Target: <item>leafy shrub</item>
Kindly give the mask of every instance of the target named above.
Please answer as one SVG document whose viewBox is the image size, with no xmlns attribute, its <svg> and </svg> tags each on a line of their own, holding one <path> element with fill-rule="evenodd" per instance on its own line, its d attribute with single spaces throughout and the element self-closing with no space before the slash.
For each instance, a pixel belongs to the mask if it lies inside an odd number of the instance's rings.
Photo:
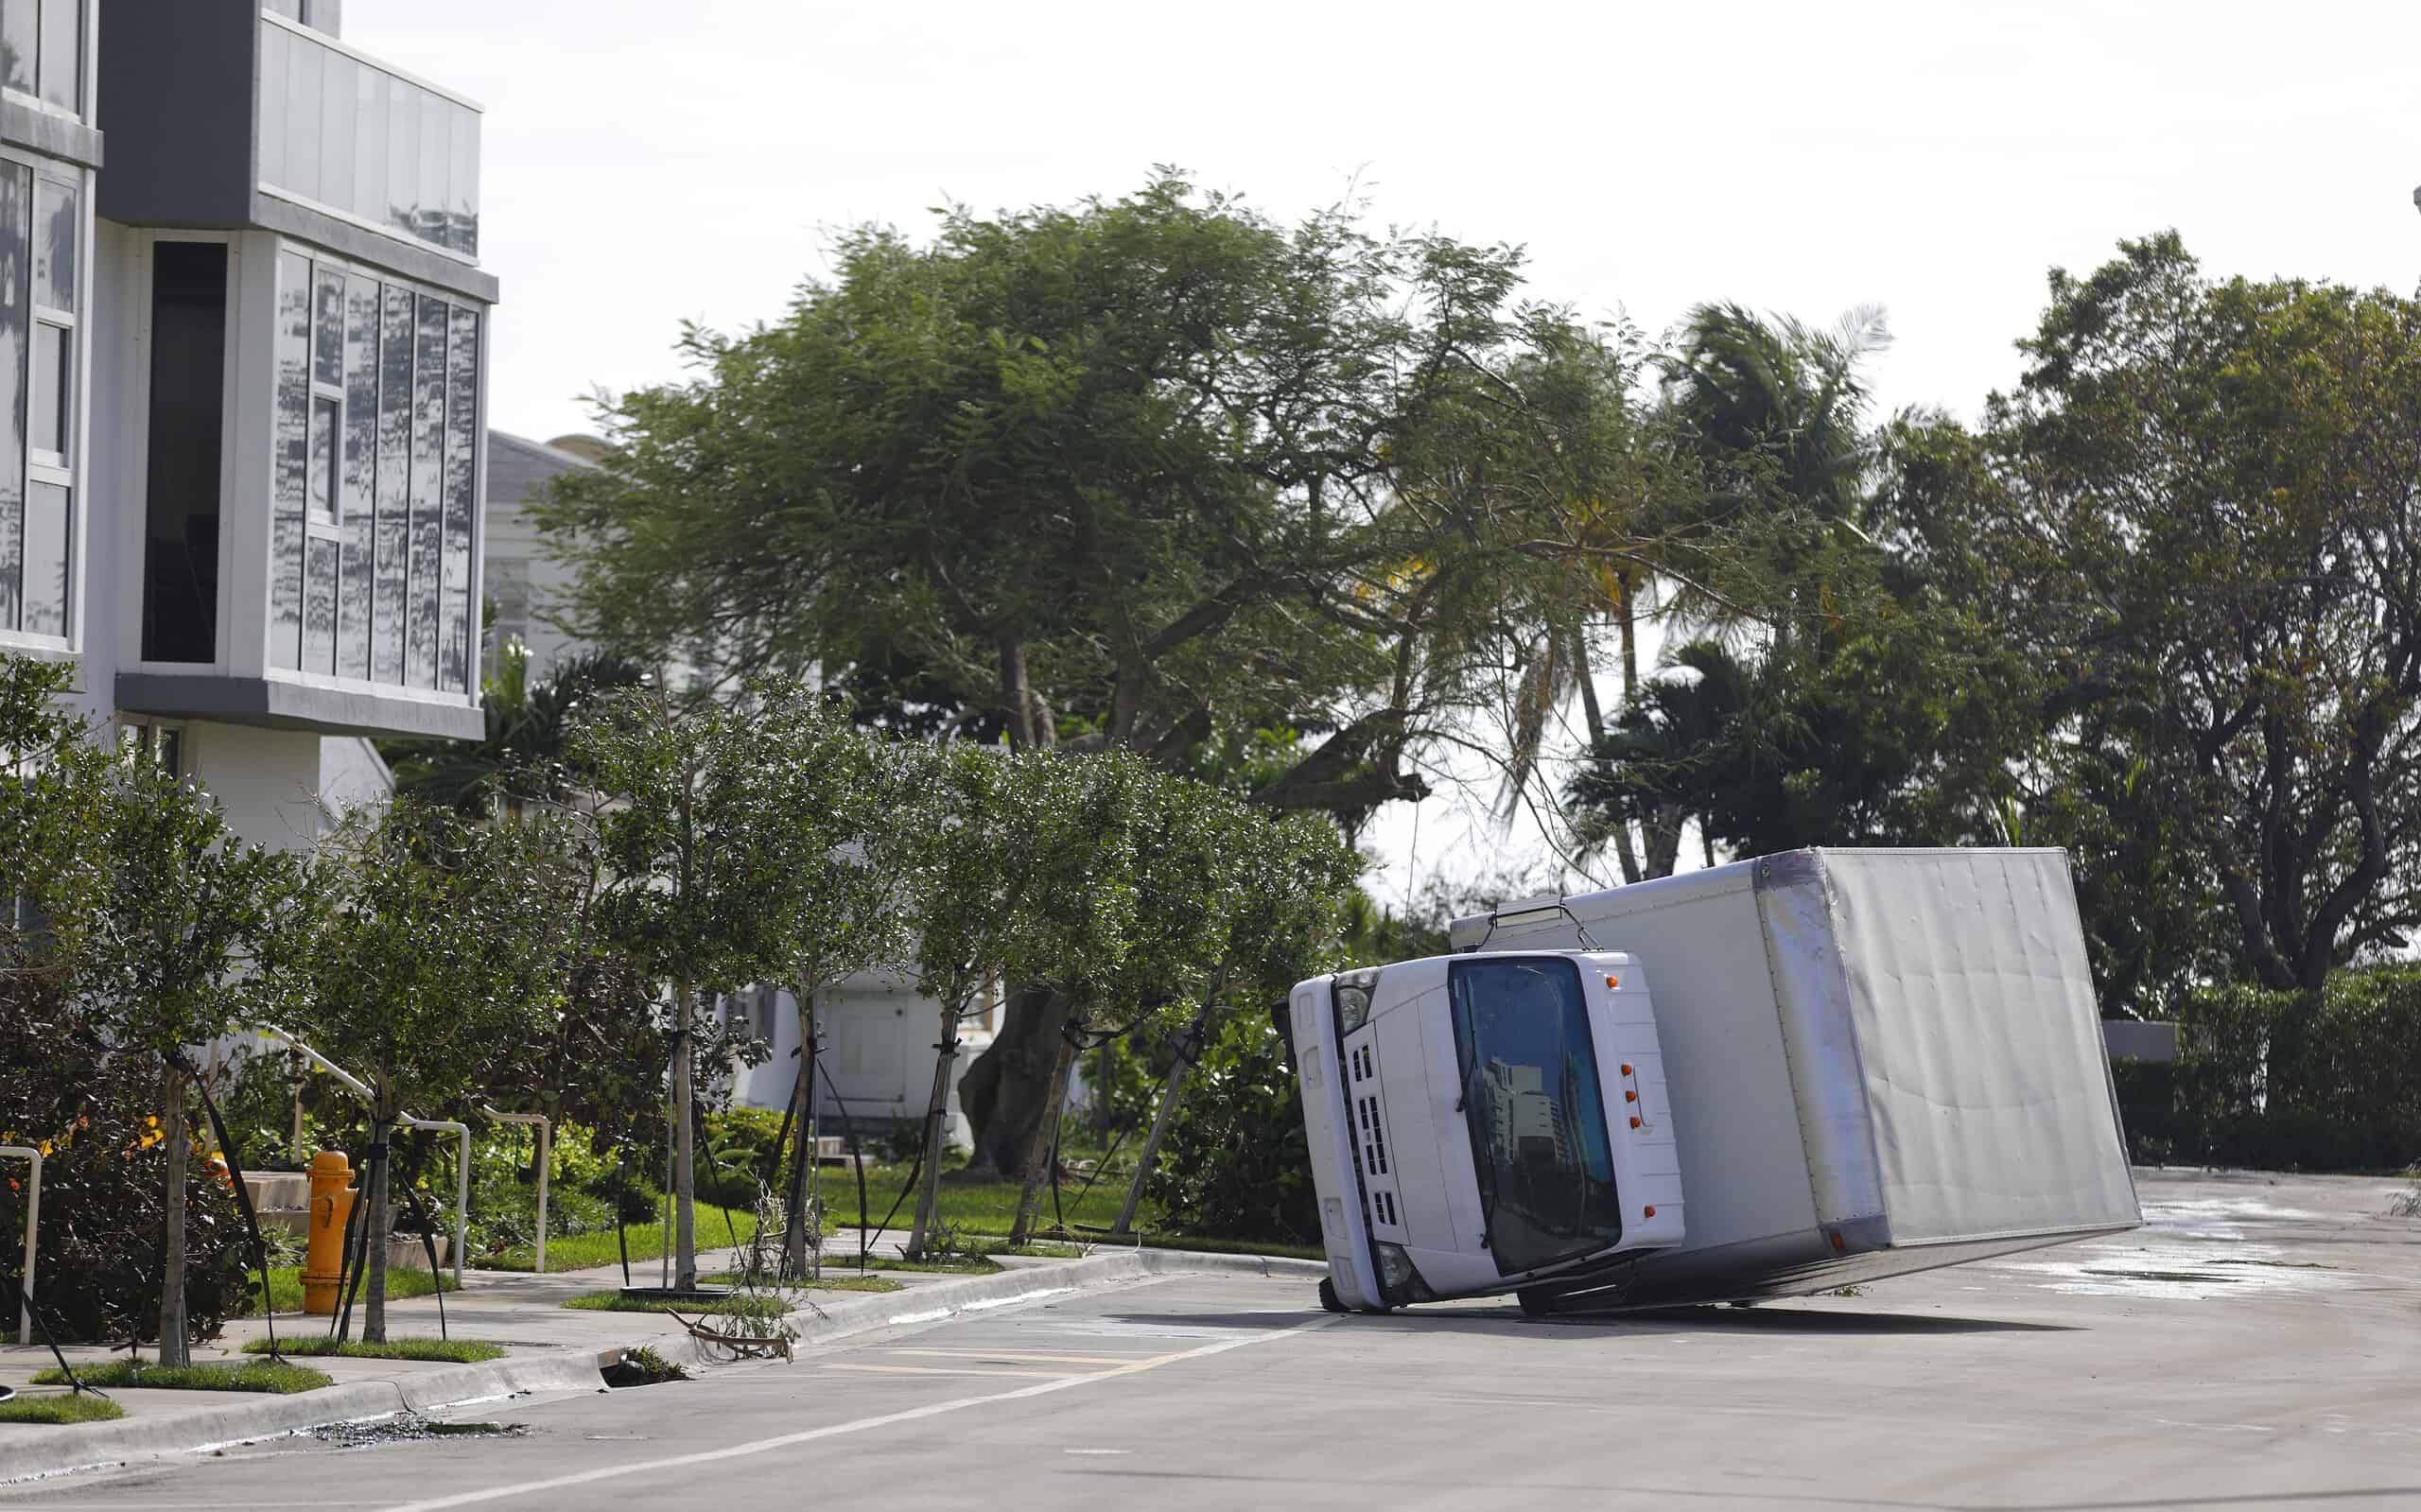
<svg viewBox="0 0 2421 1512">
<path fill-rule="evenodd" d="M 164 1216 L 161 1194 L 167 1137 L 159 1122 L 160 1064 L 151 1056 L 113 1051 L 90 1020 L 26 987 L 0 998 L 0 1141 L 45 1148 L 37 1289 L 45 1322 L 62 1342 L 96 1342 L 156 1334 Z M 198 1156 L 188 1163 L 186 1308 L 197 1337 L 215 1337 L 222 1319 L 243 1308 L 250 1244 L 225 1170 Z M 0 1170 L 0 1233 L 13 1237 L 0 1246 L 0 1294 L 14 1297 L 15 1241 L 25 1223 L 24 1166 L 11 1162 Z"/>
<path fill-rule="evenodd" d="M 1172 1224 L 1187 1232 L 1240 1239 L 1318 1243 L 1317 1208 L 1297 1085 L 1274 1025 L 1263 1016 L 1240 1013 L 1220 1025 L 1190 1080 L 1147 1188 Z"/>
<path fill-rule="evenodd" d="M 2180 1059 L 2173 1067 L 2121 1069 L 2120 1101 L 2138 1154 L 2217 1163 L 2316 1170 L 2400 1170 L 2421 1154 L 2421 968 L 2395 966 L 2339 971 L 2316 996 L 2230 984 L 2191 993 L 2180 1007 Z"/>
</svg>

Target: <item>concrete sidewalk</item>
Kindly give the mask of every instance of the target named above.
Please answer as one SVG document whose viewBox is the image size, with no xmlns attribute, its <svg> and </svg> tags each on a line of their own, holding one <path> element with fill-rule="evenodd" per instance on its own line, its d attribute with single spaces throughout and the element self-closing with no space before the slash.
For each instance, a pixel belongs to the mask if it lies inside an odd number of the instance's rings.
<svg viewBox="0 0 2421 1512">
<path fill-rule="evenodd" d="M 501 1346 L 504 1358 L 474 1365 L 333 1357 L 299 1361 L 330 1375 L 332 1386 L 291 1396 L 131 1389 L 109 1393 L 128 1413 L 118 1421 L 71 1426 L 0 1425 L 0 1484 L 255 1439 L 331 1423 L 485 1401 L 603 1391 L 602 1369 L 643 1346 L 693 1370 L 713 1369 L 707 1349 L 670 1314 L 571 1310 L 563 1305 L 569 1297 L 622 1285 L 619 1265 L 545 1275 L 469 1271 L 462 1290 L 443 1296 L 446 1335 Z M 900 1289 L 882 1293 L 809 1289 L 797 1290 L 789 1322 L 804 1343 L 909 1322 L 922 1322 L 1165 1272 L 1196 1271 L 1302 1276 L 1307 1289 L 1325 1269 L 1315 1261 L 1102 1247 L 1080 1259 L 999 1256 L 1000 1272 L 984 1275 L 870 1270 Z M 47 1348 L 0 1346 L 0 1381 L 26 1396 L 64 1392 L 65 1387 L 29 1387 L 30 1377 L 55 1364 Z M 389 1303 L 390 1337 L 437 1337 L 440 1298 L 433 1295 Z M 232 1319 L 221 1339 L 193 1348 L 195 1363 L 240 1361 L 244 1344 L 268 1334 L 269 1319 Z M 826 1277 L 856 1277 L 857 1232 L 849 1229 L 827 1243 Z M 283 1313 L 274 1319 L 280 1339 L 327 1332 L 327 1319 Z M 123 1358 L 124 1350 L 79 1345 L 64 1351 L 74 1366 Z M 701 1252 L 702 1275 L 731 1268 L 732 1250 Z M 872 1245 L 874 1255 L 896 1258 L 906 1235 L 888 1231 Z M 634 1285 L 656 1285 L 659 1264 L 652 1260 L 631 1266 Z"/>
</svg>

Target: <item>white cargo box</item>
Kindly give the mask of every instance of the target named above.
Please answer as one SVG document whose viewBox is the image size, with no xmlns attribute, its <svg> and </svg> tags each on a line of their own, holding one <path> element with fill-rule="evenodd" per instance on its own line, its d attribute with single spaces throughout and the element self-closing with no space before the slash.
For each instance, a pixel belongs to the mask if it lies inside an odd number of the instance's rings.
<svg viewBox="0 0 2421 1512">
<path fill-rule="evenodd" d="M 2130 1228 L 2140 1224 L 2064 851 L 1982 849 L 1795 851 L 1454 922 L 1457 949 L 1599 948 L 1634 954 L 1650 973 L 1688 1212 L 1687 1240 L 1601 1278 L 1602 1301 L 1623 1305 L 1791 1295 Z"/>
</svg>

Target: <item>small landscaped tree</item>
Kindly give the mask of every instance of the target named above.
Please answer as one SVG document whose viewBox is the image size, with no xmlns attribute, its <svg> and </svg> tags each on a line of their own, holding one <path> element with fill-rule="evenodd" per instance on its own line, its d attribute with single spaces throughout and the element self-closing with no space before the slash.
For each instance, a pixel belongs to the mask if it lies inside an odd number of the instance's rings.
<svg viewBox="0 0 2421 1512">
<path fill-rule="evenodd" d="M 1283 1002 L 1293 984 L 1330 965 L 1341 911 L 1361 870 L 1361 860 L 1325 820 L 1302 814 L 1273 821 L 1256 812 L 1224 812 L 1205 803 L 1204 822 L 1195 829 L 1193 864 L 1199 869 L 1204 935 L 1193 950 L 1208 949 L 1214 965 L 1200 982 L 1189 1021 L 1176 1033 L 1170 1073 L 1112 1232 L 1128 1232 L 1194 1065 L 1213 1030 L 1213 1017 L 1223 1005 Z M 1190 895 L 1171 889 L 1170 901 Z"/>
<path fill-rule="evenodd" d="M 907 854 L 910 778 L 925 764 L 902 746 L 857 731 L 803 686 L 770 686 L 758 690 L 758 728 L 767 811 L 778 820 L 767 843 L 780 854 L 765 871 L 770 889 L 759 900 L 776 960 L 775 976 L 793 991 L 799 1029 L 799 1062 L 793 1097 L 798 1134 L 785 1185 L 789 1212 L 781 1260 L 784 1276 L 794 1277 L 805 1271 L 810 1222 L 808 1181 L 814 1167 L 813 1121 L 817 1078 L 816 1012 L 819 997 L 850 976 L 903 958 L 901 902 Z"/>
<path fill-rule="evenodd" d="M 185 1217 L 190 1149 L 188 1048 L 219 1036 L 249 1017 L 276 987 L 289 938 L 304 921 L 299 864 L 292 857 L 241 843 L 229 831 L 212 799 L 132 742 L 119 757 L 93 770 L 98 784 L 97 828 L 85 839 L 97 884 L 75 901 L 81 916 L 63 921 L 75 943 L 66 956 L 72 993 L 104 1022 L 122 1051 L 145 1052 L 160 1060 L 165 1223 L 158 1345 L 164 1364 L 188 1364 Z"/>
<path fill-rule="evenodd" d="M 1036 795 L 1026 839 L 1028 897 L 1009 967 L 1014 978 L 1049 984 L 1066 1004 L 1045 1101 L 1028 1148 L 1012 1243 L 1029 1239 L 1038 1193 L 1051 1175 L 1057 1126 L 1080 1037 L 1094 1015 L 1108 1004 L 1134 1002 L 1138 986 L 1131 965 L 1148 968 L 1151 954 L 1138 947 L 1142 898 L 1153 871 L 1155 843 L 1166 847 L 1194 823 L 1180 782 L 1158 776 L 1138 757 L 1114 749 L 1093 756 L 1052 759 L 1028 765 Z"/>
<path fill-rule="evenodd" d="M 383 814 L 358 813 L 323 843 L 312 864 L 320 913 L 310 938 L 283 976 L 288 1019 L 371 1086 L 373 1143 L 364 1221 L 369 1240 L 364 1339 L 385 1340 L 385 1246 L 392 1225 L 390 1164 L 382 1156 L 392 1129 L 405 1115 L 460 1117 L 481 1104 L 522 1048 L 549 1032 L 562 990 L 574 917 L 564 902 L 578 883 L 563 870 L 567 848 L 547 827 L 563 822 L 550 816 L 481 826 L 406 798 Z"/>
<path fill-rule="evenodd" d="M 603 798 L 595 820 L 609 885 L 598 911 L 605 934 L 671 1006 L 676 1290 L 697 1286 L 694 1200 L 694 1092 L 701 990 L 763 980 L 788 965 L 793 914 L 765 904 L 791 884 L 796 816 L 785 811 L 785 786 L 767 777 L 769 756 L 757 713 L 744 706 L 678 704 L 660 688 L 644 688 L 612 698 L 590 712 L 574 741 L 574 760 Z"/>
<path fill-rule="evenodd" d="M 1031 836 L 1039 826 L 1044 796 L 1038 770 L 1042 760 L 968 745 L 949 745 L 920 759 L 907 776 L 916 800 L 907 821 L 912 844 L 902 893 L 913 947 L 913 969 L 922 993 L 939 1003 L 940 1029 L 932 1085 L 923 1122 L 923 1167 L 908 1254 L 919 1258 L 933 1231 L 951 1066 L 959 1051 L 959 1026 L 979 997 L 997 986 L 1014 960 L 1029 888 Z"/>
</svg>

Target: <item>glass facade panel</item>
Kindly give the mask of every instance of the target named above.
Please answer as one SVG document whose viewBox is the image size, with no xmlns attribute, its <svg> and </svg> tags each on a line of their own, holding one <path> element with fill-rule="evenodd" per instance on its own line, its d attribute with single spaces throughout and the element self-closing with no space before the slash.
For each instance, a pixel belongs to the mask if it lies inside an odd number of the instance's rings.
<svg viewBox="0 0 2421 1512">
<path fill-rule="evenodd" d="M 34 185 L 33 254 L 33 296 L 35 304 L 71 314 L 78 309 L 77 277 L 78 227 L 78 195 L 76 186 L 38 176 Z"/>
<path fill-rule="evenodd" d="M 334 673 L 336 600 L 339 550 L 337 541 L 315 533 L 308 539 L 304 631 L 304 670 L 322 674 Z"/>
<path fill-rule="evenodd" d="M 378 201 L 381 207 L 377 218 L 380 222 L 409 229 L 412 202 L 416 196 L 419 170 L 420 112 L 424 97 L 421 93 L 397 80 L 388 88 L 388 171 L 379 187 Z"/>
<path fill-rule="evenodd" d="M 152 321 L 142 658 L 148 661 L 202 663 L 216 661 L 228 250 L 222 243 L 162 241 L 153 246 Z"/>
<path fill-rule="evenodd" d="M 351 201 L 343 208 L 374 224 L 388 224 L 384 189 L 389 161 L 389 76 L 374 68 L 363 67 L 357 69 L 355 163 Z"/>
<path fill-rule="evenodd" d="M 71 496 L 68 488 L 46 482 L 32 482 L 27 491 L 24 526 L 23 629 L 28 634 L 63 637 L 68 632 L 71 589 L 69 565 L 72 541 Z"/>
<path fill-rule="evenodd" d="M 0 163 L 0 632 L 24 629 L 26 559 L 25 484 L 27 459 L 26 385 L 30 338 L 28 302 L 30 172 L 14 164 Z"/>
<path fill-rule="evenodd" d="M 445 373 L 449 328 L 446 304 L 426 295 L 417 298 L 411 469 L 409 599 L 407 607 L 407 685 L 421 687 L 436 686 L 438 634 L 437 612 L 441 580 L 443 465 Z"/>
<path fill-rule="evenodd" d="M 261 181 L 272 183 L 287 182 L 287 99 L 291 91 L 291 56 L 296 43 L 287 31 L 273 26 L 261 26 L 258 153 Z"/>
<path fill-rule="evenodd" d="M 262 43 L 263 134 L 262 182 L 281 190 L 473 258 L 477 253 L 480 116 L 477 110 L 265 18 Z"/>
<path fill-rule="evenodd" d="M 39 9 L 28 0 L 0 0 L 0 84 L 27 95 L 36 94 Z"/>
<path fill-rule="evenodd" d="M 63 466 L 70 450 L 72 362 L 74 346 L 72 332 L 47 322 L 35 322 L 28 399 L 27 442 L 35 460 L 53 466 Z"/>
<path fill-rule="evenodd" d="M 73 113 L 81 113 L 82 66 L 82 23 L 83 0 L 40 0 L 42 18 L 40 94 L 45 102 Z M 30 4 L 32 0 L 8 0 L 11 6 Z"/>
<path fill-rule="evenodd" d="M 405 678 L 404 634 L 409 590 L 410 447 L 412 434 L 414 297 L 410 290 L 389 287 L 383 290 L 378 390 L 372 626 L 372 677 L 380 683 L 400 684 Z"/>
<path fill-rule="evenodd" d="M 341 424 L 339 401 L 316 397 L 312 406 L 309 439 L 308 514 L 315 521 L 333 519 L 336 501 L 338 458 L 337 436 Z"/>
<path fill-rule="evenodd" d="M 451 311 L 447 378 L 440 687 L 447 691 L 466 692 L 477 637 L 476 606 L 471 601 L 473 522 L 478 504 L 475 495 L 479 317 L 475 310 L 456 306 Z"/>
<path fill-rule="evenodd" d="M 364 70 L 354 58 L 331 50 L 326 53 L 323 65 L 322 119 L 319 139 L 321 157 L 319 199 L 330 206 L 350 210 L 354 203 L 355 134 L 358 107 L 358 74 Z"/>
<path fill-rule="evenodd" d="M 270 607 L 270 664 L 278 668 L 300 669 L 305 501 L 308 489 L 308 437 L 311 403 L 310 360 L 313 285 L 311 266 L 306 258 L 287 252 L 280 254 L 274 349 L 277 390 L 274 425 Z"/>
<path fill-rule="evenodd" d="M 344 274 L 321 268 L 316 276 L 313 316 L 313 383 L 323 386 L 340 388 L 343 378 L 344 346 Z"/>
<path fill-rule="evenodd" d="M 287 124 L 286 172 L 279 185 L 313 200 L 321 198 L 319 140 L 322 123 L 322 85 L 328 50 L 289 33 L 290 55 L 286 119 Z"/>
<path fill-rule="evenodd" d="M 337 669 L 339 675 L 366 680 L 371 675 L 372 554 L 374 525 L 374 487 L 378 410 L 380 290 L 375 281 L 357 275 L 347 281 L 344 422 L 340 538 L 341 552 L 339 601 Z"/>
</svg>

